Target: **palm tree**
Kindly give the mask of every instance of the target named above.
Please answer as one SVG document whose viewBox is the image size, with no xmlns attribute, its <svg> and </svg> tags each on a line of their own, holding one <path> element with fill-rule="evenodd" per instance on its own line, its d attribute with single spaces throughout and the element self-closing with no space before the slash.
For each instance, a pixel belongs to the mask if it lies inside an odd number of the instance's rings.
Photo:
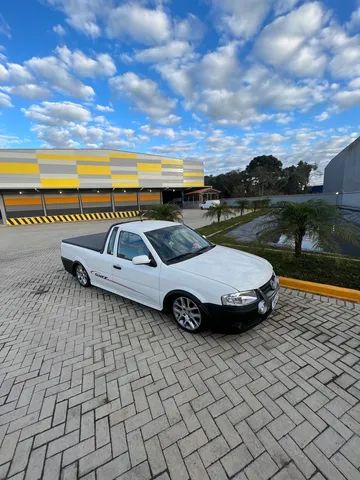
<svg viewBox="0 0 360 480">
<path fill-rule="evenodd" d="M 219 223 L 220 221 L 222 216 L 224 219 L 231 217 L 233 213 L 232 209 L 226 203 L 222 203 L 217 205 L 213 205 L 208 209 L 204 215 L 204 217 L 212 219 L 212 220 L 216 218 Z"/>
<path fill-rule="evenodd" d="M 145 216 L 149 219 L 158 220 L 171 221 L 173 222 L 182 220 L 182 213 L 178 205 L 171 203 L 152 205 L 149 210 L 145 211 Z"/>
<path fill-rule="evenodd" d="M 240 211 L 240 215 L 242 216 L 245 210 L 249 208 L 249 201 L 245 199 L 240 199 L 236 201 L 236 203 Z"/>
<path fill-rule="evenodd" d="M 329 250 L 336 250 L 339 246 L 339 241 L 344 240 L 350 243 L 360 243 L 360 231 L 354 226 L 344 221 L 336 206 L 330 205 L 321 200 L 311 200 L 303 203 L 285 202 L 279 203 L 275 205 L 270 218 L 264 225 L 262 230 L 258 236 L 259 240 L 268 240 L 280 235 L 285 235 L 288 241 L 294 242 L 294 253 L 296 257 L 301 257 L 303 240 L 306 234 L 311 239 L 316 247 Z"/>
</svg>

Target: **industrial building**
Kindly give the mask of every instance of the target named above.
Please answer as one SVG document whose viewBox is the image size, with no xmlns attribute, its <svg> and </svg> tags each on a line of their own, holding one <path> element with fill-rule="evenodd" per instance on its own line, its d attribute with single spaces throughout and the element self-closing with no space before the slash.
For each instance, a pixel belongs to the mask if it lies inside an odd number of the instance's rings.
<svg viewBox="0 0 360 480">
<path fill-rule="evenodd" d="M 360 137 L 359 137 L 339 153 L 331 160 L 325 168 L 324 175 L 324 180 L 323 193 L 341 193 L 360 192 Z"/>
<path fill-rule="evenodd" d="M 154 155 L 103 149 L 52 150 L 48 149 L 2 149 L 0 153 L 0 206 L 2 221 L 9 224 L 40 223 L 47 221 L 72 221 L 85 219 L 84 215 L 94 215 L 86 218 L 112 218 L 111 213 L 137 211 L 157 203 L 182 200 L 185 192 L 195 187 L 202 187 L 204 183 L 203 163 L 197 160 L 177 159 Z"/>
</svg>

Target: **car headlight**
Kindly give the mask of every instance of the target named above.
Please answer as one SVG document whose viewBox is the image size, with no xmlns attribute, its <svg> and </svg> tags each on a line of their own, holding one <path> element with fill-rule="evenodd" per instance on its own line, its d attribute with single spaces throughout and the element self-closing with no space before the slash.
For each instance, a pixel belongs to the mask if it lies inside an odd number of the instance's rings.
<svg viewBox="0 0 360 480">
<path fill-rule="evenodd" d="M 238 292 L 225 295 L 221 297 L 223 306 L 224 305 L 242 306 L 247 305 L 256 302 L 258 299 L 256 292 L 254 290 L 250 290 L 248 291 Z"/>
</svg>

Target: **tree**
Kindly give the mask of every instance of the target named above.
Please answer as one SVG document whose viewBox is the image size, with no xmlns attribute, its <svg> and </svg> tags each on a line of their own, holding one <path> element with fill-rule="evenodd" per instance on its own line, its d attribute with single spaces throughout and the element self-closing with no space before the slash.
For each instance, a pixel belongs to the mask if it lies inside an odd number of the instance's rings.
<svg viewBox="0 0 360 480">
<path fill-rule="evenodd" d="M 248 209 L 250 205 L 250 202 L 248 200 L 244 199 L 240 199 L 236 201 L 236 203 L 240 211 L 240 215 L 242 216 L 244 212 L 244 210 Z"/>
<path fill-rule="evenodd" d="M 152 205 L 149 210 L 147 210 L 145 214 L 148 219 L 159 220 L 170 221 L 174 222 L 177 221 L 182 220 L 182 213 L 180 209 L 177 204 L 171 203 L 166 204 Z"/>
<path fill-rule="evenodd" d="M 215 218 L 219 223 L 222 217 L 225 219 L 229 218 L 232 214 L 233 212 L 230 206 L 229 206 L 225 203 L 223 203 L 218 205 L 214 205 L 209 208 L 204 215 L 204 217 L 214 220 Z"/>
<path fill-rule="evenodd" d="M 253 158 L 244 171 L 235 170 L 215 176 L 209 176 L 205 177 L 205 184 L 210 185 L 222 192 L 223 197 L 234 197 L 259 196 L 280 193 L 293 194 L 306 192 L 309 182 L 311 172 L 317 168 L 316 165 L 301 161 L 296 164 L 282 169 L 282 162 L 272 155 L 263 155 Z"/>
<path fill-rule="evenodd" d="M 306 162 L 301 161 L 295 166 L 291 166 L 283 169 L 283 175 L 281 189 L 283 192 L 289 194 L 302 193 L 306 192 L 309 182 L 311 171 L 316 170 L 318 166 L 310 164 Z"/>
<path fill-rule="evenodd" d="M 352 225 L 344 222 L 336 206 L 330 205 L 321 200 L 311 200 L 303 203 L 287 202 L 283 202 L 275 205 L 270 220 L 264 224 L 264 228 L 258 236 L 259 240 L 267 240 L 271 239 L 275 236 L 285 235 L 289 241 L 294 241 L 294 253 L 296 257 L 300 257 L 302 253 L 302 248 L 303 240 L 306 234 L 313 241 L 315 246 L 326 249 L 336 249 L 339 245 L 339 240 L 345 240 L 351 243 L 360 243 L 360 233 L 358 229 Z"/>
<path fill-rule="evenodd" d="M 282 175 L 282 162 L 272 155 L 262 155 L 251 160 L 245 171 L 252 180 L 252 184 L 257 188 L 257 195 L 262 195 L 275 192 Z"/>
</svg>

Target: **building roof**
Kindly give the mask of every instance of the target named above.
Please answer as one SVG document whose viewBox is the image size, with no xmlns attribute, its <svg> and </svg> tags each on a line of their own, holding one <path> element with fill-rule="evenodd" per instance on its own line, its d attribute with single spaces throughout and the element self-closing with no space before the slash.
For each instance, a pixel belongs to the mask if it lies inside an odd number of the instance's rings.
<svg viewBox="0 0 360 480">
<path fill-rule="evenodd" d="M 210 187 L 205 187 L 200 189 L 186 193 L 184 194 L 186 195 L 199 194 L 213 192 L 220 193 L 220 191 L 214 188 Z"/>
</svg>

